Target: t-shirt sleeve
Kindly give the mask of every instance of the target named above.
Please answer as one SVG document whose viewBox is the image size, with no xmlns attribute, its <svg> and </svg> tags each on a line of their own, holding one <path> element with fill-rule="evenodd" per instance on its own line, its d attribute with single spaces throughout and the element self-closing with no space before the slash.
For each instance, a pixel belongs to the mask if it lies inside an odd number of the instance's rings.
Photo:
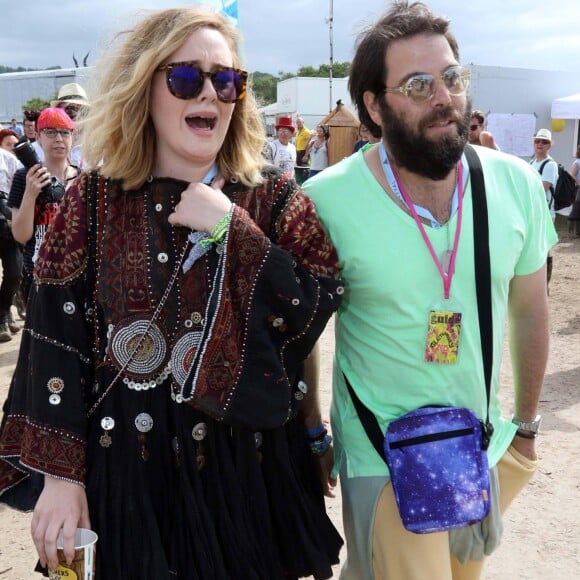
<svg viewBox="0 0 580 580">
<path fill-rule="evenodd" d="M 541 177 L 542 181 L 546 181 L 551 183 L 554 188 L 556 184 L 558 179 L 558 164 L 554 161 L 549 161 L 544 168 Z"/>
</svg>

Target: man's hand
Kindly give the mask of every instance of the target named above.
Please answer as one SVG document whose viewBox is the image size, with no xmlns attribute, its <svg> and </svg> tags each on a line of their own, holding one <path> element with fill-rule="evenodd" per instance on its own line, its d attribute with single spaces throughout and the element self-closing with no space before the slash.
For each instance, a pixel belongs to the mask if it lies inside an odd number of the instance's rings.
<svg viewBox="0 0 580 580">
<path fill-rule="evenodd" d="M 520 453 L 527 458 L 533 461 L 537 461 L 537 455 L 535 449 L 535 439 L 529 439 L 515 435 L 511 445 Z"/>
</svg>

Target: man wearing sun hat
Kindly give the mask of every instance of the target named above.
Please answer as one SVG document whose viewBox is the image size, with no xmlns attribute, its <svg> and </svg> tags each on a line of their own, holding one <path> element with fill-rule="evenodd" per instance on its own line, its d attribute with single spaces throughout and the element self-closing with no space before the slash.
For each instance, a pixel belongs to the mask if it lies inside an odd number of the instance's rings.
<svg viewBox="0 0 580 580">
<path fill-rule="evenodd" d="M 73 121 L 75 121 L 82 108 L 88 106 L 89 102 L 85 91 L 82 86 L 77 83 L 69 83 L 62 86 L 59 90 L 58 95 L 56 100 L 51 101 L 51 107 L 63 108 Z"/>
<path fill-rule="evenodd" d="M 540 173 L 548 204 L 552 221 L 555 222 L 555 204 L 554 193 L 558 179 L 558 163 L 549 155 L 549 151 L 552 145 L 552 135 L 550 130 L 542 128 L 538 131 L 534 137 L 534 156 L 529 163 Z M 547 258 L 547 281 L 550 282 L 553 265 L 553 257 L 551 251 Z"/>
<path fill-rule="evenodd" d="M 82 86 L 77 83 L 69 83 L 64 85 L 59 89 L 58 96 L 56 100 L 51 101 L 51 107 L 63 108 L 73 121 L 77 121 L 79 116 L 82 114 L 84 108 L 89 107 L 89 102 L 85 91 Z M 75 165 L 82 168 L 83 165 L 81 147 L 79 143 L 79 135 L 77 131 L 74 137 L 74 142 L 70 154 L 71 162 Z"/>
<path fill-rule="evenodd" d="M 541 175 L 546 197 L 553 220 L 555 215 L 553 192 L 555 190 L 558 178 L 558 163 L 549 155 L 549 151 L 552 145 L 552 135 L 550 130 L 546 129 L 539 129 L 534 138 L 534 156 L 530 163 Z"/>
<path fill-rule="evenodd" d="M 295 131 L 291 117 L 280 117 L 275 127 L 278 138 L 269 143 L 272 154 L 273 163 L 279 167 L 283 172 L 287 173 L 293 178 L 296 162 L 296 149 L 290 140 Z"/>
</svg>

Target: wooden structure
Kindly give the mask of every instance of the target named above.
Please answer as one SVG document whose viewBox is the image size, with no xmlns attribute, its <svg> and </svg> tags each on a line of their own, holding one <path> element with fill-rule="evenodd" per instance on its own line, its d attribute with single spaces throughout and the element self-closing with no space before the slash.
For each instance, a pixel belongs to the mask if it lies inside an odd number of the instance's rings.
<svg viewBox="0 0 580 580">
<path fill-rule="evenodd" d="M 339 99 L 336 106 L 320 123 L 320 125 L 327 125 L 329 129 L 329 139 L 328 146 L 329 166 L 334 164 L 351 154 L 355 143 L 358 138 L 358 133 L 359 121 L 343 104 Z"/>
</svg>

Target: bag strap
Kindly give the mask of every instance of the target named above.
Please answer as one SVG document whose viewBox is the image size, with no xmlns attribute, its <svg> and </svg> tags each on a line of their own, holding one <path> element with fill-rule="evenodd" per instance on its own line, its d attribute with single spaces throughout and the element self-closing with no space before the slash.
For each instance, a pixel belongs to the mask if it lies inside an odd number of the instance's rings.
<svg viewBox="0 0 580 580">
<path fill-rule="evenodd" d="M 542 162 L 542 163 L 538 169 L 538 172 L 541 174 L 539 175 L 543 175 L 543 171 L 546 165 L 550 160 L 551 159 L 546 159 L 546 160 Z"/>
<path fill-rule="evenodd" d="M 493 427 L 489 419 L 490 394 L 493 359 L 491 294 L 491 279 L 488 217 L 484 178 L 481 164 L 478 156 L 471 145 L 467 145 L 464 150 L 469 166 L 472 192 L 475 275 L 483 366 L 487 401 L 486 418 L 483 428 L 483 448 L 487 449 L 493 431 Z M 345 373 L 343 373 L 346 385 L 362 425 L 369 439 L 381 457 L 384 459 L 384 452 L 383 448 L 384 434 L 375 416 L 360 400 L 351 385 Z"/>
<path fill-rule="evenodd" d="M 551 195 L 551 199 L 548 205 L 550 209 L 551 209 L 554 203 L 554 188 L 552 184 L 551 184 L 549 188 Z M 546 165 L 546 164 L 552 159 L 548 158 L 541 164 L 538 170 L 538 171 L 541 176 L 543 175 L 543 171 Z"/>
<path fill-rule="evenodd" d="M 493 358 L 493 329 L 491 287 L 491 278 L 488 213 L 484 177 L 480 159 L 471 145 L 467 145 L 464 151 L 470 168 L 470 175 L 472 190 L 474 253 L 475 278 L 483 366 L 487 401 L 486 418 L 484 426 L 484 449 L 488 446 L 493 431 L 493 427 L 489 419 L 489 413 Z"/>
</svg>

